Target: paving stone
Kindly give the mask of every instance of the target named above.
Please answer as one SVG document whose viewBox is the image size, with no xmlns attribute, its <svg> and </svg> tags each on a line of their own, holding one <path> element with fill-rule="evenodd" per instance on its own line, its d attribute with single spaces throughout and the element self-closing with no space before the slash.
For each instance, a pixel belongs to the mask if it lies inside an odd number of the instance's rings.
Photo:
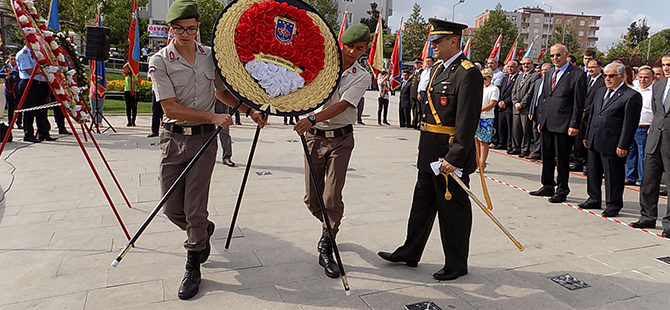
<svg viewBox="0 0 670 310">
<path fill-rule="evenodd" d="M 83 309 L 87 295 L 87 291 L 74 293 L 26 301 L 8 305 L 0 306 L 0 310 L 13 310 L 36 309 Z"/>
<path fill-rule="evenodd" d="M 88 310 L 97 309 L 115 309 L 127 306 L 141 305 L 164 300 L 164 294 L 161 279 L 152 281 L 126 285 L 103 288 L 89 291 L 84 309 Z"/>
<path fill-rule="evenodd" d="M 405 305 L 428 301 L 431 301 L 443 309 L 477 309 L 461 298 L 449 288 L 438 283 L 432 284 L 418 285 L 409 287 L 375 293 L 368 294 L 361 297 L 372 309 L 403 309 Z"/>
</svg>

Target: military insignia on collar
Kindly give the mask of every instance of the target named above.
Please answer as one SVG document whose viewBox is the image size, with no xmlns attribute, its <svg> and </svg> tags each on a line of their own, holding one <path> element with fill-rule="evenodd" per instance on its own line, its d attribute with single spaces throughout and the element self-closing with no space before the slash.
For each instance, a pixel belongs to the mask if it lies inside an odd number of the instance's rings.
<svg viewBox="0 0 670 310">
<path fill-rule="evenodd" d="M 355 67 L 352 68 L 352 73 L 355 74 L 356 74 L 357 70 L 357 68 Z"/>
<path fill-rule="evenodd" d="M 199 44 L 198 43 L 198 48 L 201 54 L 202 52 L 203 54 L 206 53 L 203 47 Z"/>
<path fill-rule="evenodd" d="M 468 60 L 467 59 L 463 59 L 461 62 L 461 66 L 465 68 L 467 70 L 475 66 Z"/>
<path fill-rule="evenodd" d="M 291 41 L 295 32 L 296 24 L 295 22 L 287 18 L 280 16 L 276 17 L 275 38 L 280 42 L 285 44 Z"/>
<path fill-rule="evenodd" d="M 175 56 L 174 52 L 173 51 L 169 51 L 168 53 L 168 57 L 170 61 L 174 61 L 176 57 Z"/>
</svg>

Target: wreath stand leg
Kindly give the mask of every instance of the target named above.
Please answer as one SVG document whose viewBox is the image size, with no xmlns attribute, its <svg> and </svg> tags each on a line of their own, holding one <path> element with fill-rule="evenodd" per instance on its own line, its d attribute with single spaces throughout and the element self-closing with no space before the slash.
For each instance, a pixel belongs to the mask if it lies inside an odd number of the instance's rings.
<svg viewBox="0 0 670 310">
<path fill-rule="evenodd" d="M 19 114 L 27 96 L 28 91 L 23 91 L 20 101 L 15 110 L 14 115 L 9 123 L 9 127 L 6 133 L 0 146 L 0 157 L 5 147 L 12 130 L 16 120 Z M 38 70 L 39 66 L 36 64 L 32 71 L 31 75 L 27 82 L 26 89 L 30 89 L 33 80 Z"/>
<path fill-rule="evenodd" d="M 248 158 L 243 178 L 238 195 L 236 204 L 234 212 L 231 221 L 224 250 L 226 252 L 228 251 L 232 237 L 233 232 L 236 222 L 245 188 L 253 158 L 255 152 L 261 129 L 260 126 L 257 126 L 252 144 Z"/>
<path fill-rule="evenodd" d="M 116 267 L 134 245 L 144 231 L 155 217 L 160 210 L 172 194 L 184 179 L 188 173 L 206 150 L 217 137 L 222 129 L 222 126 L 217 126 L 217 128 L 200 149 L 182 172 L 167 191 L 145 220 L 140 227 L 117 257 L 111 264 L 112 267 Z M 242 102 L 240 100 L 230 111 L 230 115 L 233 115 L 238 109 Z"/>
<path fill-rule="evenodd" d="M 310 172 L 314 187 L 316 191 L 319 204 L 330 239 L 330 240 L 337 263 L 340 270 L 341 278 L 345 291 L 345 295 L 349 296 L 351 293 L 346 276 L 337 245 L 335 239 L 335 235 L 333 231 L 330 223 L 330 219 L 328 215 L 318 182 L 311 158 L 304 135 L 300 136 L 303 148 Z"/>
</svg>

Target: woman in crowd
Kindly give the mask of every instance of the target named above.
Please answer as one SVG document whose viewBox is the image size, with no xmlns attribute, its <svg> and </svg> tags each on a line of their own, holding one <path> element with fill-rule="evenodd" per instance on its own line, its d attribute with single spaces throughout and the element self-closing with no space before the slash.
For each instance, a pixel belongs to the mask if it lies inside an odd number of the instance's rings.
<svg viewBox="0 0 670 310">
<path fill-rule="evenodd" d="M 480 149 L 479 156 L 480 167 L 485 168 L 487 159 L 489 152 L 489 146 L 491 139 L 493 129 L 494 113 L 493 109 L 497 103 L 499 98 L 499 89 L 492 83 L 493 73 L 490 69 L 486 68 L 481 71 L 484 79 L 483 99 L 479 124 L 475 136 Z M 476 172 L 481 173 L 478 169 Z"/>
</svg>

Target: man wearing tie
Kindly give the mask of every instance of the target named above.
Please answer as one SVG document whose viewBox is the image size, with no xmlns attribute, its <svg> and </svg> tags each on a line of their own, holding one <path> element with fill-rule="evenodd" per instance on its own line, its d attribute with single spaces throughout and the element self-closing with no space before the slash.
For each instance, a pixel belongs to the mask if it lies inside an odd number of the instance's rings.
<svg viewBox="0 0 670 310">
<path fill-rule="evenodd" d="M 399 118 L 400 128 L 404 127 L 411 128 L 411 98 L 410 100 L 412 84 L 409 80 L 411 79 L 411 74 L 407 71 L 402 72 L 402 78 L 403 82 L 401 86 L 400 92 L 399 113 Z"/>
<path fill-rule="evenodd" d="M 513 110 L 512 133 L 512 149 L 520 151 L 519 157 L 524 158 L 530 155 L 531 149 L 531 141 L 533 136 L 532 121 L 528 118 L 530 104 L 532 100 L 533 92 L 533 87 L 536 80 L 540 77 L 539 73 L 534 72 L 533 63 L 531 57 L 524 57 L 521 62 L 523 72 L 516 82 L 512 91 L 512 101 L 514 104 Z"/>
<path fill-rule="evenodd" d="M 640 199 L 641 215 L 639 220 L 630 224 L 633 228 L 655 228 L 658 214 L 658 205 L 660 182 L 664 171 L 670 171 L 670 135 L 663 134 L 670 127 L 670 95 L 668 95 L 670 88 L 670 52 L 666 52 L 661 59 L 663 72 L 666 78 L 653 84 L 652 95 L 652 105 L 654 112 L 654 117 L 649 131 L 645 148 L 645 156 L 643 172 L 643 182 L 640 188 Z M 666 238 L 670 238 L 670 208 L 666 208 L 666 213 L 662 220 L 663 229 L 662 236 Z"/>
<path fill-rule="evenodd" d="M 589 198 L 579 206 L 584 209 L 601 209 L 601 190 L 603 173 L 605 178 L 606 198 L 606 208 L 601 214 L 610 218 L 616 216 L 623 207 L 623 197 L 626 159 L 638 125 L 642 104 L 642 96 L 624 83 L 625 67 L 622 63 L 617 61 L 606 66 L 603 75 L 605 79 L 606 88 L 601 88 L 595 91 L 594 99 L 588 128 L 583 143 L 588 148 L 587 191 Z"/>
<path fill-rule="evenodd" d="M 560 203 L 565 201 L 570 191 L 568 184 L 569 172 L 569 156 L 574 141 L 574 137 L 578 134 L 582 116 L 586 90 L 585 74 L 579 69 L 567 62 L 568 48 L 561 44 L 554 44 L 550 50 L 550 57 L 555 67 L 546 73 L 541 97 L 538 106 L 538 130 L 542 131 L 542 155 L 543 161 L 541 182 L 543 186 L 539 189 L 528 194 L 535 196 L 551 196 L 549 203 Z M 554 171 L 555 167 L 559 168 L 556 179 L 554 179 Z"/>
<path fill-rule="evenodd" d="M 551 65 L 548 63 L 543 63 L 540 68 L 540 77 L 535 82 L 533 88 L 533 97 L 529 111 L 529 118 L 532 122 L 533 130 L 533 137 L 534 143 L 531 154 L 525 159 L 532 160 L 541 160 L 541 132 L 538 130 L 537 107 L 542 93 L 543 83 L 546 71 L 550 69 Z"/>
<path fill-rule="evenodd" d="M 500 93 L 500 100 L 498 103 L 498 107 L 500 108 L 498 125 L 498 137 L 499 141 L 507 150 L 507 154 L 520 154 L 519 150 L 513 148 L 512 137 L 512 120 L 514 105 L 512 98 L 512 92 L 519 73 L 518 68 L 518 63 L 514 60 L 507 62 L 507 66 L 509 75 L 504 78 L 502 82 L 502 87 Z"/>
<path fill-rule="evenodd" d="M 592 105 L 597 88 L 598 89 L 605 86 L 605 82 L 601 73 L 602 71 L 602 67 L 600 61 L 591 59 L 586 65 L 588 69 L 588 74 L 586 79 L 587 83 L 587 89 L 586 98 L 584 106 L 584 111 L 580 128 L 580 132 L 576 138 L 572 160 L 574 161 L 575 169 L 571 170 L 581 170 L 583 165 L 587 164 L 588 151 L 583 144 L 585 137 L 584 133 L 586 132 L 589 123 L 589 119 Z"/>
</svg>

